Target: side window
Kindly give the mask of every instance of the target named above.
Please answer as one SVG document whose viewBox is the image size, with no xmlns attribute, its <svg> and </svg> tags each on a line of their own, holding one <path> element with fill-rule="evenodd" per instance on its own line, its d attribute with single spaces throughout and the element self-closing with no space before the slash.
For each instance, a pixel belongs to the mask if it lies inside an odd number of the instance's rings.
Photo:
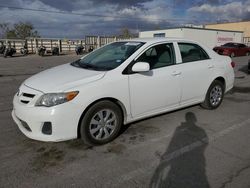
<svg viewBox="0 0 250 188">
<path fill-rule="evenodd" d="M 208 59 L 209 59 L 209 57 L 205 51 L 199 46 L 195 44 L 187 43 L 180 43 L 178 44 L 182 58 L 182 62 L 184 63 L 188 62 L 197 61 Z"/>
<path fill-rule="evenodd" d="M 242 48 L 246 48 L 246 45 L 242 44 L 240 44 L 239 47 Z"/>
<path fill-rule="evenodd" d="M 169 43 L 170 44 L 162 44 L 154 46 L 150 48 L 140 56 L 137 60 L 137 62 L 148 62 L 150 65 L 150 69 L 154 69 L 171 65 L 175 64 L 175 56 L 174 51 L 173 44 Z"/>
</svg>

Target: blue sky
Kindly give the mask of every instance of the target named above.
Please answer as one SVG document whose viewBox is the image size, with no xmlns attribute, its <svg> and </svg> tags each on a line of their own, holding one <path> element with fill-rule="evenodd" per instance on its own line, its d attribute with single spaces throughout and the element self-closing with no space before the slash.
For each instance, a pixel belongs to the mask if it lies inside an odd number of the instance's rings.
<svg viewBox="0 0 250 188">
<path fill-rule="evenodd" d="M 229 0 L 147 0 L 32 0 L 0 0 L 0 23 L 6 22 L 11 23 L 15 23 L 19 21 L 26 21 L 31 22 L 43 37 L 83 38 L 86 35 L 114 35 L 119 34 L 122 28 L 129 28 L 131 32 L 136 32 L 144 30 L 152 30 L 158 28 L 162 29 L 170 27 L 182 26 L 186 24 L 193 24 L 197 25 L 209 23 L 222 22 L 229 22 L 245 20 L 250 20 L 250 0 L 241 0 L 237 1 Z M 25 9 L 36 9 L 50 11 L 48 12 L 41 12 L 7 8 L 9 7 L 21 7 Z M 64 14 L 52 13 L 53 12 L 64 12 Z"/>
</svg>

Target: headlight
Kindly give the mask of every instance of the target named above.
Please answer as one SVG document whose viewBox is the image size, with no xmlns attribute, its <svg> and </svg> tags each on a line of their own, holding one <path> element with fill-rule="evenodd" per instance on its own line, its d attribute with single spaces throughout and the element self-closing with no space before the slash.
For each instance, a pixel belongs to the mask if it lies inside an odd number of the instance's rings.
<svg viewBox="0 0 250 188">
<path fill-rule="evenodd" d="M 76 97 L 79 92 L 77 91 L 71 91 L 73 92 L 59 93 L 50 93 L 42 95 L 38 100 L 35 105 L 36 106 L 44 106 L 49 107 L 64 103 L 70 101 Z"/>
</svg>

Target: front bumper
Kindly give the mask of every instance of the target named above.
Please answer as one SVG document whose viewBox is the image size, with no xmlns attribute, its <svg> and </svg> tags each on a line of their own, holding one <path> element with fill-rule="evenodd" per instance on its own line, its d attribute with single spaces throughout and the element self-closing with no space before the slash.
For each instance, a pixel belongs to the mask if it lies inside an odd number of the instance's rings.
<svg viewBox="0 0 250 188">
<path fill-rule="evenodd" d="M 35 91 L 31 91 L 32 89 L 22 86 L 20 89 L 20 93 L 26 92 L 25 90 L 29 90 L 28 93 L 32 92 L 35 93 L 35 97 L 31 101 L 26 104 L 22 102 L 22 97 L 15 95 L 13 102 L 13 106 L 12 117 L 15 122 L 23 134 L 32 139 L 42 141 L 51 141 L 55 142 L 77 138 L 77 134 L 78 124 L 81 114 L 81 109 L 75 104 L 69 102 L 52 107 L 38 107 L 34 105 L 37 98 L 43 94 Z M 45 122 L 50 122 L 51 124 L 52 130 L 51 134 L 45 134 L 43 130 L 42 132 Z"/>
</svg>

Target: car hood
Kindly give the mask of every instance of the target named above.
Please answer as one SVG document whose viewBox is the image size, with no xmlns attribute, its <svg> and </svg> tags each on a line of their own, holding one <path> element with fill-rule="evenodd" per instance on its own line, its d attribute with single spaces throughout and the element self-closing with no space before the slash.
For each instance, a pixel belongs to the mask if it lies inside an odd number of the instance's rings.
<svg viewBox="0 0 250 188">
<path fill-rule="evenodd" d="M 66 65 L 61 65 L 41 72 L 25 80 L 24 84 L 29 87 L 40 91 L 44 93 L 59 92 L 65 91 L 75 87 L 89 83 L 97 80 L 102 78 L 105 74 L 105 72 L 103 71 L 97 71 L 91 70 L 75 67 L 69 64 L 64 64 Z"/>
</svg>

